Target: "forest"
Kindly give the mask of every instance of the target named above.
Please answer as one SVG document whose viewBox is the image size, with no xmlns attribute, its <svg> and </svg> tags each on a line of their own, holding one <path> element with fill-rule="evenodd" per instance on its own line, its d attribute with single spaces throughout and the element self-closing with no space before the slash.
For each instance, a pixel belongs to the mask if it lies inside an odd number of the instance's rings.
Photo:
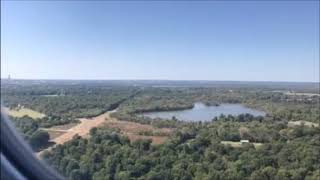
<svg viewBox="0 0 320 180">
<path fill-rule="evenodd" d="M 12 117 L 10 118 L 17 130 L 22 136 L 26 141 L 26 142 L 30 144 L 30 145 L 34 151 L 38 151 L 43 148 L 44 148 L 50 144 L 49 141 L 49 136 L 48 132 L 44 131 L 39 129 L 41 126 L 38 121 L 36 121 L 33 119 L 27 116 L 23 116 L 25 117 L 19 118 Z"/>
<path fill-rule="evenodd" d="M 90 117 L 96 116 L 108 110 L 113 109 L 121 102 L 138 92 L 136 88 L 120 87 L 103 86 L 99 85 L 82 84 L 44 83 L 30 84 L 19 83 L 15 84 L 4 84 L 1 88 L 2 102 L 4 106 L 11 108 L 22 106 L 38 111 L 45 114 L 50 117 L 58 117 L 63 119 L 67 118 Z"/>
<path fill-rule="evenodd" d="M 61 146 L 56 147 L 54 151 L 45 153 L 43 158 L 60 172 L 72 179 L 184 179 L 277 179 L 319 179 L 320 159 L 320 129 L 301 126 L 292 128 L 286 127 L 285 123 L 261 122 L 253 120 L 249 122 L 237 122 L 236 120 L 224 119 L 216 122 L 190 124 L 178 130 L 175 134 L 167 143 L 157 146 L 151 145 L 151 141 L 146 140 L 131 142 L 124 136 L 111 129 L 101 128 L 92 131 L 90 140 L 76 137 L 71 141 Z M 250 144 L 237 148 L 220 144 L 221 140 L 238 140 L 245 137 L 255 142 L 263 142 L 263 146 L 256 148 Z M 239 128 L 244 129 L 239 132 Z"/>
<path fill-rule="evenodd" d="M 298 180 L 303 179 L 316 180 L 320 179 L 320 96 L 314 95 L 291 95 L 283 92 L 292 92 L 311 93 L 319 92 L 319 86 L 298 84 L 284 86 L 260 83 L 256 84 L 217 84 L 211 83 L 205 84 L 197 82 L 193 84 L 180 82 L 173 86 L 172 82 L 157 83 L 147 82 L 113 82 L 31 82 L 12 82 L 1 86 L 2 103 L 5 107 L 12 108 L 23 106 L 44 113 L 46 117 L 39 119 L 33 119 L 27 116 L 20 118 L 10 117 L 18 130 L 34 149 L 41 149 L 48 141 L 48 134 L 39 128 L 77 122 L 78 117 L 92 117 L 113 109 L 118 110 L 110 115 L 120 121 L 152 125 L 158 128 L 168 128 L 174 131 L 164 144 L 153 144 L 151 139 L 131 140 L 119 129 L 102 126 L 90 130 L 90 137 L 74 136 L 72 140 L 43 153 L 42 159 L 59 172 L 70 179 L 96 180 L 109 179 L 210 179 L 253 179 L 291 179 Z M 240 103 L 246 106 L 265 111 L 267 116 L 254 116 L 250 114 L 230 115 L 221 115 L 208 122 L 188 122 L 179 120 L 174 117 L 169 119 L 151 118 L 142 116 L 138 113 L 154 111 L 167 111 L 193 108 L 195 102 L 202 102 L 209 106 L 218 106 L 222 103 Z M 290 125 L 289 122 L 303 121 L 318 124 L 318 126 L 304 124 Z M 144 136 L 152 136 L 154 132 L 144 132 Z M 247 140 L 248 143 L 237 145 L 241 140 Z"/>
</svg>

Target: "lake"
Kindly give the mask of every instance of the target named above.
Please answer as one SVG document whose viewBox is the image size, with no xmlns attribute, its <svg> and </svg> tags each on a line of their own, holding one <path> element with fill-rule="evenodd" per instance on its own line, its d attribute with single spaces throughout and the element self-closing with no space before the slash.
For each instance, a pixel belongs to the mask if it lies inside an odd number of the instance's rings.
<svg viewBox="0 0 320 180">
<path fill-rule="evenodd" d="M 206 106 L 205 104 L 201 103 L 195 103 L 194 108 L 185 110 L 169 111 L 153 112 L 149 112 L 141 113 L 141 115 L 146 116 L 152 118 L 156 118 L 171 119 L 174 115 L 178 120 L 189 121 L 211 121 L 214 117 L 218 117 L 222 114 L 226 115 L 236 115 L 248 113 L 255 116 L 265 116 L 266 114 L 265 112 L 249 108 L 241 104 L 221 104 L 218 106 Z"/>
</svg>

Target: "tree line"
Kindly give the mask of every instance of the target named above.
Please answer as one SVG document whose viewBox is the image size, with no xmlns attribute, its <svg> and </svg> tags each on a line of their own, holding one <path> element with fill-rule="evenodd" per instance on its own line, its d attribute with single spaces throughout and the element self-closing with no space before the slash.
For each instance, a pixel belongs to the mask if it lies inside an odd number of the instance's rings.
<svg viewBox="0 0 320 180">
<path fill-rule="evenodd" d="M 44 159 L 61 173 L 71 179 L 90 179 L 94 180 L 105 179 L 225 179 L 276 179 L 280 180 L 287 179 L 306 179 L 315 180 L 320 178 L 320 144 L 318 140 L 320 129 L 302 126 L 292 127 L 287 127 L 285 123 L 263 122 L 256 121 L 246 122 L 220 120 L 204 123 L 192 123 L 178 130 L 164 145 L 151 145 L 151 140 L 143 140 L 132 142 L 115 130 L 106 128 L 93 129 L 90 134 L 91 138 L 86 139 L 76 136 L 70 142 L 58 146 L 51 151 L 44 154 Z M 243 138 L 264 143 L 261 147 L 256 148 L 250 143 L 237 147 L 221 144 L 221 141 L 230 140 L 238 141 Z"/>
</svg>

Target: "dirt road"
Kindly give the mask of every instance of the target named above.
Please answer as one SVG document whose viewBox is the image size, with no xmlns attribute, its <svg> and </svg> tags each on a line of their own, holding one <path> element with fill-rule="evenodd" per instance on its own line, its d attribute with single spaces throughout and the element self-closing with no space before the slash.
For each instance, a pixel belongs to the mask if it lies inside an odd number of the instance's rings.
<svg viewBox="0 0 320 180">
<path fill-rule="evenodd" d="M 41 129 L 47 131 L 51 134 L 56 134 L 58 135 L 49 141 L 56 143 L 55 145 L 41 151 L 37 153 L 38 158 L 45 150 L 49 150 L 59 144 L 63 144 L 71 140 L 77 134 L 82 137 L 86 138 L 89 137 L 90 130 L 95 127 L 101 126 L 103 125 L 112 128 L 120 129 L 121 133 L 128 136 L 128 138 L 132 141 L 143 139 L 151 139 L 153 144 L 163 144 L 168 138 L 172 133 L 174 129 L 168 128 L 156 128 L 151 125 L 147 125 L 133 122 L 125 121 L 120 121 L 114 118 L 109 115 L 117 110 L 112 110 L 114 111 L 109 111 L 96 117 L 90 118 L 80 118 L 80 123 L 69 127 L 72 127 L 67 129 L 63 126 L 59 126 L 50 128 L 43 128 Z M 150 131 L 154 133 L 163 134 L 161 135 L 152 135 L 148 136 L 144 135 L 140 135 L 140 132 Z"/>
<path fill-rule="evenodd" d="M 62 132 L 63 134 L 55 138 L 50 140 L 50 141 L 55 143 L 55 145 L 39 152 L 37 154 L 38 158 L 45 150 L 49 150 L 59 144 L 65 144 L 63 143 L 70 141 L 77 134 L 82 137 L 84 137 L 88 136 L 91 129 L 95 127 L 97 127 L 103 124 L 106 120 L 106 118 L 110 119 L 110 114 L 116 111 L 114 109 L 113 111 L 109 111 L 93 118 L 80 118 L 80 123 L 74 126 L 69 129 L 46 128 L 41 129 L 50 132 Z"/>
<path fill-rule="evenodd" d="M 57 131 L 61 131 L 65 132 L 64 134 L 56 138 L 51 140 L 53 142 L 57 144 L 62 144 L 68 141 L 69 141 L 77 134 L 82 137 L 87 136 L 92 128 L 97 127 L 104 123 L 106 119 L 110 117 L 110 113 L 116 112 L 114 111 L 109 111 L 105 113 L 90 119 L 84 118 L 80 118 L 80 124 L 77 125 L 71 128 L 66 130 L 50 129 L 49 130 Z"/>
</svg>

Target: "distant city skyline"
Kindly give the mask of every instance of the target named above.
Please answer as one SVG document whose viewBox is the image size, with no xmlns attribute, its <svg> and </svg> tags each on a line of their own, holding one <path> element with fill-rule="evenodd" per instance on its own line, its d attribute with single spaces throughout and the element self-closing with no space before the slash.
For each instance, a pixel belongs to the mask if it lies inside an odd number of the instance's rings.
<svg viewBox="0 0 320 180">
<path fill-rule="evenodd" d="M 263 2 L 248 1 L 238 2 L 202 1 L 150 2 L 142 1 L 138 2 L 70 1 L 59 1 L 47 2 L 35 1 L 30 2 L 16 1 L 1 1 L 1 78 L 22 79 L 69 79 L 92 80 L 198 80 L 225 81 L 265 81 L 298 82 L 319 82 L 319 1 L 277 1 Z"/>
</svg>

